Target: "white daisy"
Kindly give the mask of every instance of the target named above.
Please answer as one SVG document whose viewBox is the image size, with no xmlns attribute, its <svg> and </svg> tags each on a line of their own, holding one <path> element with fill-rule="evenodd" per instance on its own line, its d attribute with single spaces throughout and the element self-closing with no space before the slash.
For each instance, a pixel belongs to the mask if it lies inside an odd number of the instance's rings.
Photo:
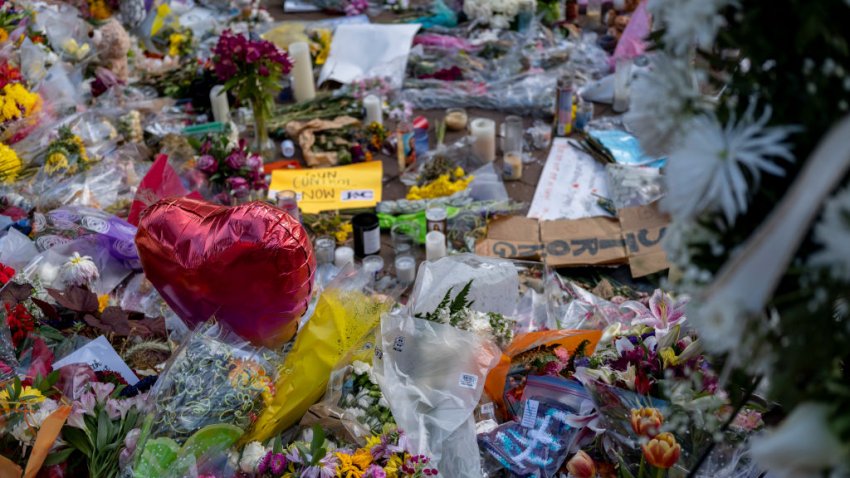
<svg viewBox="0 0 850 478">
<path fill-rule="evenodd" d="M 743 170 L 748 172 L 755 185 L 759 183 L 762 172 L 781 176 L 785 171 L 774 161 L 780 158 L 790 162 L 794 159 L 786 139 L 796 128 L 787 126 L 777 127 L 767 127 L 771 109 L 767 107 L 758 121 L 753 118 L 754 106 L 753 102 L 740 122 L 733 119 L 724 127 L 713 114 L 700 115 L 691 120 L 686 126 L 685 136 L 679 148 L 669 156 L 665 179 L 669 193 L 661 202 L 676 220 L 690 220 L 707 210 L 721 210 L 729 224 L 733 223 L 736 217 L 747 210 L 749 186 Z"/>
<path fill-rule="evenodd" d="M 647 6 L 653 17 L 661 26 L 664 30 L 663 39 L 665 49 L 677 55 L 683 55 L 694 45 L 706 48 L 711 46 L 719 29 L 725 25 L 725 19 L 718 13 L 726 6 L 738 3 L 728 0 L 649 0 Z"/>
<path fill-rule="evenodd" d="M 850 188 L 845 188 L 837 193 L 826 202 L 822 216 L 814 229 L 814 240 L 824 248 L 812 256 L 809 262 L 810 266 L 827 268 L 835 279 L 850 282 Z"/>
<path fill-rule="evenodd" d="M 648 155 L 662 157 L 673 147 L 675 141 L 679 136 L 685 121 L 695 111 L 700 111 L 704 102 L 697 86 L 697 82 L 692 69 L 686 61 L 672 58 L 664 54 L 657 54 L 652 57 L 652 69 L 637 75 L 631 84 L 630 103 L 629 111 L 624 115 L 623 120 L 628 129 L 640 140 L 641 147 Z"/>
</svg>

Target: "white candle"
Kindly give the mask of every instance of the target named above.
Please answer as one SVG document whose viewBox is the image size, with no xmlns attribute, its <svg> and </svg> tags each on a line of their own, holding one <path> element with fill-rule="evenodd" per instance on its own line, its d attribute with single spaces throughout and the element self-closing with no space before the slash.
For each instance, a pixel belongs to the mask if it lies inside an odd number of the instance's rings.
<svg viewBox="0 0 850 478">
<path fill-rule="evenodd" d="M 446 247 L 446 237 L 442 232 L 436 231 L 431 231 L 426 236 L 426 257 L 428 261 L 435 261 L 447 255 Z"/>
<path fill-rule="evenodd" d="M 382 99 L 375 95 L 368 95 L 363 100 L 363 105 L 365 109 L 365 121 L 367 127 L 373 123 L 383 124 Z"/>
<path fill-rule="evenodd" d="M 396 276 L 399 282 L 406 285 L 414 282 L 416 270 L 416 262 L 415 258 L 409 255 L 404 255 L 396 257 L 395 261 Z"/>
<path fill-rule="evenodd" d="M 311 100 L 316 96 L 312 64 L 309 47 L 306 42 L 295 42 L 290 44 L 288 49 L 290 57 L 293 62 L 293 67 L 291 76 L 292 80 L 294 95 L 297 103 L 303 102 Z"/>
<path fill-rule="evenodd" d="M 473 140 L 473 151 L 478 158 L 486 162 L 491 162 L 495 160 L 496 152 L 496 132 L 495 121 L 484 118 L 477 118 L 471 122 L 470 128 Z"/>
<path fill-rule="evenodd" d="M 343 246 L 336 249 L 334 253 L 334 265 L 338 268 L 342 269 L 344 267 L 348 264 L 353 264 L 354 260 L 354 251 L 351 247 Z"/>
<path fill-rule="evenodd" d="M 223 85 L 215 85 L 210 91 L 210 100 L 214 121 L 219 122 L 226 123 L 230 121 L 230 114 L 228 98 Z"/>
</svg>

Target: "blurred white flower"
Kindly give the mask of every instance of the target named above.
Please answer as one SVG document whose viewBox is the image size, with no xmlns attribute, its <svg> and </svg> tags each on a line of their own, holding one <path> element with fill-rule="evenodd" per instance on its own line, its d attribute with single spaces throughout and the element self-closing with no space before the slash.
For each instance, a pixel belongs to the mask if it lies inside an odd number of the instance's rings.
<svg viewBox="0 0 850 478">
<path fill-rule="evenodd" d="M 824 248 L 810 258 L 809 265 L 828 269 L 835 279 L 850 282 L 850 188 L 845 188 L 837 193 L 826 202 L 822 216 L 814 229 L 814 240 Z"/>
<path fill-rule="evenodd" d="M 699 303 L 689 302 L 687 309 L 689 321 L 696 329 L 701 342 L 710 350 L 719 353 L 736 350 L 743 339 L 747 323 L 747 317 L 739 312 L 739 308 L 732 304 L 724 302 Z"/>
<path fill-rule="evenodd" d="M 262 444 L 256 441 L 254 441 L 247 444 L 242 453 L 242 455 L 239 461 L 239 468 L 242 472 L 250 474 L 251 473 L 256 473 L 257 466 L 262 458 L 267 454 L 269 450 L 265 448 Z"/>
<path fill-rule="evenodd" d="M 664 30 L 663 39 L 666 50 L 670 51 L 678 55 L 686 54 L 693 45 L 707 48 L 713 44 L 717 31 L 725 25 L 725 19 L 718 13 L 728 5 L 738 3 L 730 0 L 649 0 L 647 6 L 654 19 Z"/>
<path fill-rule="evenodd" d="M 694 111 L 698 111 L 703 100 L 698 88 L 692 68 L 687 61 L 670 57 L 664 54 L 657 54 L 652 57 L 652 69 L 638 74 L 632 82 L 631 87 L 629 111 L 624 115 L 623 120 L 628 129 L 640 140 L 641 147 L 647 154 L 660 157 L 668 153 L 683 130 L 683 123 Z"/>
<path fill-rule="evenodd" d="M 360 375 L 368 373 L 372 367 L 370 365 L 364 362 L 360 361 L 353 361 L 352 364 L 353 369 L 356 374 Z"/>
<path fill-rule="evenodd" d="M 89 285 L 99 278 L 99 269 L 90 256 L 81 256 L 78 252 L 74 252 L 67 262 L 63 264 L 60 270 L 60 277 L 65 284 L 78 286 Z"/>
<path fill-rule="evenodd" d="M 700 115 L 694 118 L 687 124 L 684 140 L 674 152 L 669 155 L 665 179 L 668 193 L 661 203 L 676 220 L 691 220 L 707 210 L 721 210 L 729 224 L 733 223 L 736 217 L 747 210 L 750 186 L 744 173 L 746 171 L 755 185 L 759 183 L 762 172 L 780 176 L 784 174 L 784 170 L 776 163 L 777 159 L 794 160 L 790 144 L 786 142 L 787 136 L 797 129 L 789 126 L 767 127 L 771 109 L 767 107 L 759 119 L 754 119 L 754 102 L 742 117 L 739 122 L 733 117 L 724 127 L 713 114 Z"/>
<path fill-rule="evenodd" d="M 824 404 L 806 402 L 797 406 L 785 420 L 775 429 L 753 439 L 751 445 L 751 456 L 775 478 L 787 478 L 825 476 L 824 472 L 831 468 L 841 466 L 848 458 L 848 452 L 829 428 L 829 407 Z"/>
</svg>

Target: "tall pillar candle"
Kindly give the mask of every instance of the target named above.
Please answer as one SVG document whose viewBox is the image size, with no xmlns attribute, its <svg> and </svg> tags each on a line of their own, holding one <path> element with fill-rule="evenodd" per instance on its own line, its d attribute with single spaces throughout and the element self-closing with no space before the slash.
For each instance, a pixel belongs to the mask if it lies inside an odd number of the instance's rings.
<svg viewBox="0 0 850 478">
<path fill-rule="evenodd" d="M 313 74 L 313 67 L 308 44 L 305 42 L 294 42 L 288 48 L 289 54 L 293 62 L 292 74 L 291 74 L 295 99 L 299 103 L 311 100 L 316 96 Z"/>
<path fill-rule="evenodd" d="M 484 118 L 477 118 L 471 122 L 470 127 L 473 140 L 473 152 L 478 158 L 486 162 L 491 162 L 495 160 L 496 152 L 496 134 L 495 121 Z"/>
<path fill-rule="evenodd" d="M 382 103 L 381 98 L 375 95 L 368 95 L 363 100 L 363 104 L 365 111 L 365 125 L 368 126 L 373 123 L 377 123 L 383 125 Z"/>
<path fill-rule="evenodd" d="M 230 122 L 230 114 L 228 98 L 223 85 L 215 85 L 210 91 L 210 100 L 214 121 L 224 123 Z"/>
</svg>

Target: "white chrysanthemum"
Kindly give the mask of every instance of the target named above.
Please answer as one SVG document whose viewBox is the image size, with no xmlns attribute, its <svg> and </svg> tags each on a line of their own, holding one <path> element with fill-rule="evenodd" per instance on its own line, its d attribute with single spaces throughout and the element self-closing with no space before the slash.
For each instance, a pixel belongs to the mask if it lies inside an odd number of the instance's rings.
<svg viewBox="0 0 850 478">
<path fill-rule="evenodd" d="M 74 252 L 67 262 L 63 264 L 60 270 L 60 277 L 65 284 L 81 286 L 90 284 L 99 278 L 99 269 L 90 256 L 81 256 L 78 252 Z"/>
<path fill-rule="evenodd" d="M 653 56 L 651 70 L 637 75 L 631 84 L 630 103 L 629 111 L 623 117 L 625 125 L 640 141 L 642 149 L 648 154 L 659 157 L 666 155 L 680 134 L 684 123 L 694 112 L 699 110 L 703 100 L 698 88 L 696 79 L 688 62 L 661 54 Z"/>
<path fill-rule="evenodd" d="M 826 202 L 823 213 L 814 230 L 814 240 L 824 248 L 812 256 L 809 263 L 813 266 L 827 268 L 833 277 L 846 282 L 850 282 L 850 188 L 845 188 L 837 193 Z"/>
<path fill-rule="evenodd" d="M 706 48 L 710 47 L 713 43 L 718 30 L 725 25 L 725 20 L 719 13 L 723 8 L 736 2 L 728 0 L 649 0 L 647 6 L 653 17 L 664 30 L 663 39 L 666 50 L 679 55 L 685 54 L 694 45 Z"/>
<path fill-rule="evenodd" d="M 242 453 L 242 455 L 239 461 L 239 468 L 242 472 L 250 474 L 257 472 L 257 467 L 259 463 L 268 452 L 269 450 L 264 447 L 261 443 L 254 441 L 246 445 Z"/>
<path fill-rule="evenodd" d="M 692 326 L 696 328 L 701 341 L 708 350 L 719 353 L 736 350 L 739 345 L 743 340 L 747 325 L 747 317 L 740 314 L 738 309 L 734 304 L 724 303 L 702 303 L 690 302 L 687 309 L 689 319 Z"/>
<path fill-rule="evenodd" d="M 741 121 L 732 120 L 724 127 L 714 115 L 701 115 L 691 120 L 687 125 L 684 139 L 677 149 L 669 156 L 665 179 L 669 193 L 661 202 L 676 220 L 689 220 L 708 210 L 721 210 L 729 224 L 733 223 L 736 217 L 747 210 L 749 187 L 744 171 L 748 172 L 754 183 L 758 185 L 762 172 L 782 176 L 785 171 L 776 163 L 777 159 L 793 161 L 790 145 L 785 142 L 794 127 L 767 127 L 771 109 L 767 108 L 758 121 L 753 118 L 754 107 L 750 106 Z"/>
</svg>

